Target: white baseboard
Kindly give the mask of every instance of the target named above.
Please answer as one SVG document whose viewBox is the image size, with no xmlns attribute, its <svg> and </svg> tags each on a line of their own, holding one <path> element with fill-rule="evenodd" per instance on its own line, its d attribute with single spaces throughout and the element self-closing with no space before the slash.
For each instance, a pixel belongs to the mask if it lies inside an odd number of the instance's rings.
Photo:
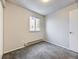
<svg viewBox="0 0 79 59">
<path fill-rule="evenodd" d="M 76 53 L 79 53 L 75 51 L 74 51 L 69 48 L 62 46 L 55 44 L 53 45 L 55 45 L 68 50 L 72 51 Z M 47 42 L 52 44 L 54 44 L 48 41 L 45 42 Z"/>
<path fill-rule="evenodd" d="M 16 50 L 24 48 L 24 46 L 20 47 L 7 51 L 4 51 L 3 54 L 5 54 Z"/>
<path fill-rule="evenodd" d="M 20 47 L 7 51 L 4 51 L 4 54 L 14 51 L 20 49 L 24 48 L 24 47 L 32 45 L 40 42 L 45 41 L 42 39 L 38 39 L 40 40 L 35 40 L 30 42 L 24 43 L 24 45 Z"/>
<path fill-rule="evenodd" d="M 38 40 L 33 41 L 26 43 L 24 43 L 24 46 L 14 49 L 7 51 L 4 52 L 4 54 L 14 51 L 20 49 L 24 48 L 24 47 L 32 45 L 40 42 L 45 41 L 49 43 L 54 44 L 50 42 L 46 40 L 40 39 Z M 66 49 L 69 50 L 70 50 L 70 49 L 59 45 L 53 44 L 55 45 Z M 74 50 L 73 52 L 75 52 Z M 72 51 L 73 50 L 71 50 L 71 51 Z"/>
</svg>

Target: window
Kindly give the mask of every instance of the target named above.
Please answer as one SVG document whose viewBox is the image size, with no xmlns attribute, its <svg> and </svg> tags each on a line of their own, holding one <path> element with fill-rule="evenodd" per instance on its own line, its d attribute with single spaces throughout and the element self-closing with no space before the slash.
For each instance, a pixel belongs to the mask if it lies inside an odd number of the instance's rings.
<svg viewBox="0 0 79 59">
<path fill-rule="evenodd" d="M 40 19 L 39 19 L 35 17 L 31 16 L 30 19 L 30 31 L 40 31 Z"/>
</svg>

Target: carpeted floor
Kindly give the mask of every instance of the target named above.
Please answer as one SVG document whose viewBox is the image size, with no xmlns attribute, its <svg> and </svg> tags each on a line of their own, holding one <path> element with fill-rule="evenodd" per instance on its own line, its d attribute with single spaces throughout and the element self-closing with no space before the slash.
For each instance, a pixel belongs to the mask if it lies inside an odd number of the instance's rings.
<svg viewBox="0 0 79 59">
<path fill-rule="evenodd" d="M 8 53 L 3 56 L 3 59 L 78 59 L 78 55 L 77 57 L 78 54 L 72 51 L 62 48 L 52 44 L 45 42 L 40 42 L 40 43 L 29 46 L 19 50 Z"/>
</svg>

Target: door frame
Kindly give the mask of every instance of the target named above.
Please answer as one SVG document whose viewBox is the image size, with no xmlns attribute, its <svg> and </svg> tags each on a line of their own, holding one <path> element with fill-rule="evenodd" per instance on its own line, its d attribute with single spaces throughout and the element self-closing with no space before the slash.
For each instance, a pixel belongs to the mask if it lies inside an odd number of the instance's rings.
<svg viewBox="0 0 79 59">
<path fill-rule="evenodd" d="M 4 34 L 3 29 L 2 32 L 3 33 L 2 36 L 2 45 L 3 45 L 4 37 L 3 38 Z M 3 6 L 2 0 L 0 0 L 1 5 L 0 3 L 2 9 L 3 10 L 4 7 Z M 3 51 L 2 49 L 2 53 L 0 55 L 0 59 L 1 59 L 3 55 Z M 3 22 L 4 22 L 2 19 L 2 30 L 3 28 Z M 2 11 L 2 15 L 3 15 L 3 11 Z M 2 17 L 3 20 L 3 16 Z M 2 47 L 3 50 L 3 46 Z"/>
</svg>

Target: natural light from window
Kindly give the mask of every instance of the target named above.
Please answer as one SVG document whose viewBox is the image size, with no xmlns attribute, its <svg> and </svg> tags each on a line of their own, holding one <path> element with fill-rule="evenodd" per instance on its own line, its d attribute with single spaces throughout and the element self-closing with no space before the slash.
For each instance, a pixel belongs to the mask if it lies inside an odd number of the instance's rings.
<svg viewBox="0 0 79 59">
<path fill-rule="evenodd" d="M 40 31 L 40 19 L 36 17 L 30 16 L 30 31 Z"/>
</svg>

